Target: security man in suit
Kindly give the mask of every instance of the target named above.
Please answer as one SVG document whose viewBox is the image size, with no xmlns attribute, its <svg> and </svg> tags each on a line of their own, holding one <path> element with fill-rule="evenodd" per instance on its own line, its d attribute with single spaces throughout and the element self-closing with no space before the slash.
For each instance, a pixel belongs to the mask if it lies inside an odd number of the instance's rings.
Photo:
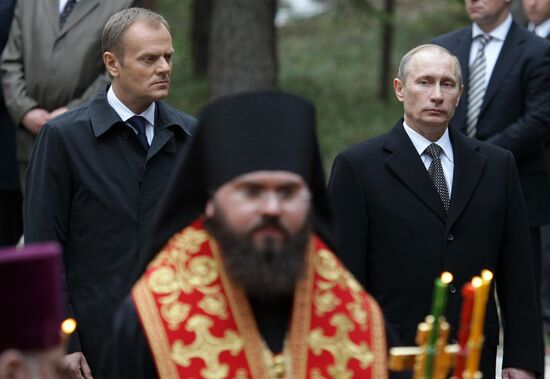
<svg viewBox="0 0 550 379">
<path fill-rule="evenodd" d="M 108 1 L 94 0 L 18 0 L 8 41 L 2 57 L 0 68 L 3 74 L 2 81 L 7 108 L 17 127 L 17 153 L 22 191 L 25 190 L 25 176 L 34 143 L 41 127 L 49 120 L 62 113 L 79 105 L 92 97 L 109 82 L 101 57 L 101 30 L 111 15 L 123 9 L 141 4 L 141 0 L 112 0 Z"/>
<path fill-rule="evenodd" d="M 465 76 L 464 96 L 456 111 L 452 124 L 468 136 L 482 140 L 510 150 L 515 157 L 528 213 L 533 252 L 537 293 L 540 293 L 541 273 L 541 244 L 540 227 L 550 222 L 550 177 L 544 160 L 544 142 L 550 138 L 550 43 L 534 35 L 512 20 L 510 13 L 511 0 L 465 0 L 465 6 L 472 24 L 466 27 L 435 38 L 434 43 L 445 47 L 458 57 Z"/>
</svg>

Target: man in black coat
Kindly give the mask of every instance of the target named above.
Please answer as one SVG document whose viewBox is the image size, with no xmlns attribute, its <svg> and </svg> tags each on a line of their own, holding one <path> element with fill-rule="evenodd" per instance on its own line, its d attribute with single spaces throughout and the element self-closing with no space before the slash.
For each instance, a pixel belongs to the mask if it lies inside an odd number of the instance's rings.
<svg viewBox="0 0 550 379">
<path fill-rule="evenodd" d="M 30 163 L 25 201 L 25 237 L 27 242 L 34 241 L 57 240 L 63 245 L 66 282 L 70 306 L 79 324 L 78 336 L 82 351 L 93 371 L 97 369 L 100 356 L 110 333 L 114 309 L 130 288 L 137 269 L 143 265 L 145 246 L 151 235 L 150 226 L 175 160 L 194 128 L 195 119 L 160 101 L 168 95 L 173 49 L 168 24 L 159 14 L 140 8 L 130 8 L 111 16 L 103 31 L 103 57 L 106 68 L 112 79 L 112 85 L 85 104 L 47 123 L 40 132 Z"/>
<path fill-rule="evenodd" d="M 2 89 L 0 86 L 0 246 L 15 244 L 21 236 L 22 230 L 21 197 L 19 186 L 18 168 L 16 158 L 15 125 L 11 119 L 6 107 Z M 6 0 L 0 2 L 0 56 L 6 44 L 13 16 L 15 5 L 15 0 Z"/>
<path fill-rule="evenodd" d="M 544 159 L 544 143 L 550 136 L 550 43 L 534 35 L 512 20 L 509 9 L 511 0 L 465 0 L 466 9 L 473 24 L 434 39 L 435 44 L 445 47 L 458 57 L 464 74 L 465 82 L 464 96 L 455 113 L 452 123 L 456 128 L 470 136 L 510 150 L 515 157 L 528 213 L 533 249 L 537 291 L 540 291 L 541 274 L 540 226 L 550 223 L 550 179 Z M 473 67 L 480 50 L 484 50 L 485 69 L 484 94 L 474 94 L 472 83 L 475 77 Z M 477 97 L 481 101 L 477 121 L 472 117 L 474 105 L 472 100 Z M 480 49 L 482 36 L 491 37 L 484 49 Z"/>
<path fill-rule="evenodd" d="M 448 125 L 462 94 L 462 78 L 458 61 L 446 50 L 436 45 L 424 45 L 412 50 L 403 57 L 394 86 L 397 98 L 404 105 L 404 117 L 386 134 L 350 148 L 336 157 L 329 185 L 329 193 L 335 209 L 343 261 L 381 305 L 387 322 L 398 332 L 403 345 L 414 344 L 417 324 L 429 314 L 434 281 L 444 270 L 454 274 L 454 284 L 449 286 L 446 316 L 451 326 L 451 340 L 456 338 L 461 302 L 460 287 L 483 269 L 490 269 L 494 274 L 503 319 L 504 335 L 504 374 L 512 378 L 531 378 L 542 370 L 542 351 L 531 254 L 524 254 L 530 250 L 527 215 L 512 154 L 504 149 L 466 137 Z M 484 378 L 494 378 L 496 353 L 499 337 L 499 323 L 495 298 L 490 295 L 484 329 L 485 341 L 481 360 Z"/>
<path fill-rule="evenodd" d="M 541 229 L 542 249 L 542 266 L 541 301 L 544 330 L 550 336 L 550 225 L 548 224 Z M 523 0 L 523 9 L 529 21 L 528 30 L 540 37 L 550 41 L 550 0 Z M 545 148 L 545 157 L 547 166 L 550 171 L 550 142 L 547 142 Z"/>
</svg>

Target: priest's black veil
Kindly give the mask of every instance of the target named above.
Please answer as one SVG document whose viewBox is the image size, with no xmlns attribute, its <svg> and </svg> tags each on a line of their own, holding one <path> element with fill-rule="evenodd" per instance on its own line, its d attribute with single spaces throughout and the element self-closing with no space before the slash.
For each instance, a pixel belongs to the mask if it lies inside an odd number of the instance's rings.
<svg viewBox="0 0 550 379">
<path fill-rule="evenodd" d="M 312 194 L 312 216 L 313 228 L 329 246 L 334 247 L 331 214 L 315 128 L 315 108 L 310 102 L 298 96 L 276 91 L 262 91 L 224 97 L 206 106 L 200 113 L 198 126 L 193 137 L 182 153 L 167 187 L 154 223 L 150 243 L 139 274 L 143 272 L 149 262 L 163 247 L 173 234 L 181 230 L 203 214 L 208 200 L 218 187 L 240 175 L 258 170 L 280 170 L 293 172 L 303 177 Z"/>
</svg>

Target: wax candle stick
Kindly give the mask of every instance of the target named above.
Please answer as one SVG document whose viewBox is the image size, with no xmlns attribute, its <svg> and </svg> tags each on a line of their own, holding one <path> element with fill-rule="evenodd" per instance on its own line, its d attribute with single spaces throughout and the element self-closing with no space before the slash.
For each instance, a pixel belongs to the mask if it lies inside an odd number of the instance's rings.
<svg viewBox="0 0 550 379">
<path fill-rule="evenodd" d="M 483 343 L 483 327 L 485 319 L 486 304 L 491 286 L 491 281 L 493 276 L 491 272 L 487 270 L 483 270 L 481 278 L 477 277 L 473 279 L 473 284 L 476 288 L 474 300 L 474 306 L 472 315 L 470 335 L 468 341 L 468 348 L 469 352 L 466 362 L 466 370 L 469 375 L 474 375 L 478 369 L 481 351 L 481 346 Z"/>
<path fill-rule="evenodd" d="M 429 336 L 426 348 L 426 358 L 424 376 L 425 379 L 431 379 L 433 372 L 433 365 L 435 356 L 437 339 L 439 335 L 439 319 L 443 314 L 445 309 L 447 296 L 447 287 L 454 277 L 448 272 L 443 272 L 440 278 L 436 278 L 434 284 L 434 289 L 432 303 L 431 315 L 433 318 L 433 326 Z"/>
<path fill-rule="evenodd" d="M 472 315 L 475 291 L 472 283 L 466 283 L 462 289 L 462 299 L 463 297 L 458 338 L 459 350 L 456 357 L 454 375 L 455 379 L 462 379 L 463 372 L 465 367 L 466 350 L 470 331 L 470 326 Z"/>
</svg>

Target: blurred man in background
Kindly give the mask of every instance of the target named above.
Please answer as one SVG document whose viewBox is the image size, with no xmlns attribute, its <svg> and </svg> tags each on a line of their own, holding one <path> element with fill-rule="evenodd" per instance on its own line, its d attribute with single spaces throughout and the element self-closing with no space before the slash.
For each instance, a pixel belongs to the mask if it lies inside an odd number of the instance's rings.
<svg viewBox="0 0 550 379">
<path fill-rule="evenodd" d="M 0 66 L 5 99 L 8 110 L 17 128 L 17 157 L 19 164 L 21 186 L 24 193 L 26 171 L 36 137 L 39 131 L 47 121 L 64 112 L 75 107 L 93 96 L 109 82 L 101 56 L 101 31 L 107 20 L 111 15 L 122 9 L 141 4 L 140 0 L 43 0 L 38 2 L 34 0 L 18 0 L 7 44 L 2 56 Z"/>
<path fill-rule="evenodd" d="M 58 244 L 48 243 L 49 244 L 34 245 L 21 249 L 8 249 L 0 250 L 0 316 L 0 379 L 50 379 L 70 377 L 78 378 L 87 376 L 70 376 L 66 370 L 63 357 L 65 353 L 67 335 L 62 335 L 62 316 L 63 312 L 61 266 L 61 249 Z"/>
</svg>

